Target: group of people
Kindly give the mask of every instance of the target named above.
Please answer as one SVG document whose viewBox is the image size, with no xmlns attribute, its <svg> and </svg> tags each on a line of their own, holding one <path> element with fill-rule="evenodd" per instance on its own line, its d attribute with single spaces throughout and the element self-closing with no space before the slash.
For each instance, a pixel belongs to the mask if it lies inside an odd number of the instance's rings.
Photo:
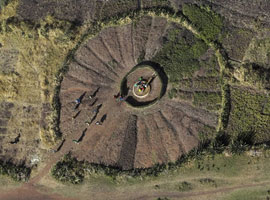
<svg viewBox="0 0 270 200">
<path fill-rule="evenodd" d="M 118 94 L 114 95 L 114 98 L 118 101 L 124 101 L 125 100 L 123 96 L 124 95 L 119 94 L 121 93 L 119 91 Z"/>
<path fill-rule="evenodd" d="M 98 114 L 100 109 L 102 106 L 102 104 L 100 104 L 96 106 L 93 111 L 93 116 L 92 116 L 90 121 L 85 121 L 85 124 L 89 126 L 90 126 L 90 125 L 96 118 Z M 77 109 L 82 102 L 82 99 L 84 95 L 82 95 L 82 96 L 74 101 L 75 103 L 75 109 Z M 73 142 L 77 144 L 79 144 L 82 140 L 82 139 L 84 136 L 87 129 L 86 128 L 83 132 L 81 137 L 79 138 L 81 139 L 75 140 L 74 138 Z M 97 91 L 93 94 L 88 96 L 88 97 L 90 100 L 94 98 L 95 97 L 98 90 L 97 88 Z M 98 125 L 102 125 L 102 122 L 100 121 L 96 121 L 95 124 Z M 80 111 L 78 111 L 78 112 L 74 117 L 73 115 L 73 119 L 74 119 L 79 115 Z M 95 99 L 93 103 L 90 105 L 92 106 L 96 103 L 97 99 Z"/>
<path fill-rule="evenodd" d="M 143 77 L 140 77 L 138 80 L 138 82 L 134 84 L 135 87 L 139 87 L 138 91 L 141 92 L 145 92 L 143 91 L 147 88 L 147 84 L 145 80 L 143 80 Z"/>
</svg>

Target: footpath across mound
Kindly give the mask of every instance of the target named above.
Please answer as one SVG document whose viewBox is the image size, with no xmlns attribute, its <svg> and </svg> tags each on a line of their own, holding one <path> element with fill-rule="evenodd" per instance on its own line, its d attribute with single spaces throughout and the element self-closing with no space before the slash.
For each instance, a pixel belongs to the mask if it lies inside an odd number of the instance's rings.
<svg viewBox="0 0 270 200">
<path fill-rule="evenodd" d="M 145 61 L 137 65 L 129 71 L 121 81 L 120 90 L 121 94 L 125 97 L 125 101 L 129 106 L 137 108 L 147 107 L 152 105 L 158 101 L 165 94 L 167 86 L 168 79 L 166 75 L 158 64 L 149 61 Z"/>
</svg>

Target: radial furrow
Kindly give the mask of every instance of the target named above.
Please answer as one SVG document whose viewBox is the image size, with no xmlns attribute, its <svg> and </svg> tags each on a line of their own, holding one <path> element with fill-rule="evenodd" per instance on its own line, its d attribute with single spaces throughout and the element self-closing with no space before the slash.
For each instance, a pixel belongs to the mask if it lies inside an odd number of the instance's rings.
<svg viewBox="0 0 270 200">
<path fill-rule="evenodd" d="M 101 60 L 96 57 L 90 49 L 85 46 L 84 46 L 80 48 L 78 53 L 75 56 L 75 60 L 80 63 L 87 67 L 88 68 L 93 70 L 94 71 L 98 72 L 98 73 L 111 79 L 112 81 L 115 77 L 115 75 L 113 75 L 110 71 L 109 73 L 107 69 L 104 65 Z M 112 75 L 113 77 L 110 76 Z"/>
<path fill-rule="evenodd" d="M 115 77 L 118 77 L 118 75 L 108 63 L 109 62 L 106 62 L 101 58 L 99 54 L 96 53 L 96 49 L 95 51 L 91 46 L 85 46 L 85 48 L 91 52 L 97 59 L 100 63 L 100 64 L 98 65 L 103 66 L 104 69 L 109 73 L 115 75 Z"/>
<path fill-rule="evenodd" d="M 154 19 L 153 17 L 153 22 L 151 28 L 151 30 L 148 37 L 148 40 L 145 46 L 145 59 L 148 60 L 152 58 L 162 46 L 163 40 L 162 42 L 162 37 L 164 36 L 167 29 L 167 21 L 165 18 L 155 17 Z"/>
<path fill-rule="evenodd" d="M 184 146 L 184 145 L 175 127 L 174 126 L 166 117 L 162 112 L 163 111 L 159 111 L 157 117 L 158 119 L 159 117 L 159 123 L 160 129 L 162 129 L 164 130 L 162 136 L 163 136 L 163 140 L 167 149 L 170 159 L 170 161 L 176 161 L 179 157 L 181 154 L 185 153 Z"/>
<path fill-rule="evenodd" d="M 175 128 L 178 134 L 178 141 L 181 148 L 180 148 L 183 153 L 186 153 L 198 145 L 199 142 L 196 136 L 195 138 L 194 135 L 190 134 L 190 124 L 194 122 L 192 122 L 193 119 L 185 115 L 181 110 L 170 107 L 165 111 L 163 111 L 164 116 L 168 119 L 171 119 L 170 122 Z M 192 133 L 194 134 L 198 134 L 202 124 L 201 123 L 197 123 L 196 126 L 196 132 Z"/>
<path fill-rule="evenodd" d="M 83 64 L 76 60 L 75 59 L 74 66 L 75 64 L 74 70 L 70 73 L 69 73 L 71 76 L 71 73 L 74 74 L 78 73 L 81 74 L 82 79 L 86 82 L 89 82 L 91 79 L 91 83 L 96 84 L 105 85 L 110 84 L 114 82 L 116 82 L 115 81 L 104 75 L 101 72 L 93 70 L 92 69 L 87 67 Z M 69 66 L 73 66 L 72 64 Z M 84 72 L 86 73 L 81 73 Z M 91 78 L 90 80 L 88 79 Z"/>
<path fill-rule="evenodd" d="M 124 139 L 126 132 L 127 124 L 128 122 L 121 117 L 126 117 L 128 116 L 123 116 L 119 117 L 122 119 L 116 118 L 112 118 L 114 116 L 110 116 L 111 119 L 110 124 L 110 130 L 106 129 L 106 124 L 103 124 L 102 127 L 96 127 L 96 135 L 98 132 L 102 134 L 99 138 L 92 147 L 93 150 L 90 152 L 91 156 L 95 159 L 95 162 L 100 163 L 106 163 L 110 160 L 110 164 L 119 166 L 118 162 L 121 154 Z"/>
<path fill-rule="evenodd" d="M 150 140 L 150 131 L 148 127 L 146 125 L 145 119 L 141 117 L 138 117 L 137 126 L 137 145 L 135 157 L 134 166 L 135 168 L 148 167 L 152 166 L 153 165 L 152 160 L 148 160 L 151 156 L 152 148 Z"/>
<path fill-rule="evenodd" d="M 123 60 L 127 69 L 130 69 L 135 66 L 135 63 L 133 57 L 133 50 L 132 33 L 132 25 L 131 24 L 124 26 L 120 27 L 117 29 L 118 33 L 119 42 L 120 44 L 120 48 Z"/>
<path fill-rule="evenodd" d="M 147 17 L 144 17 L 134 24 L 133 23 L 134 28 L 134 32 L 133 36 L 134 40 L 134 58 L 136 62 L 141 60 L 144 59 L 146 43 L 147 43 L 149 37 L 149 33 L 151 28 L 152 20 L 153 18 L 149 16 L 145 16 Z"/>
<path fill-rule="evenodd" d="M 145 117 L 146 122 L 148 129 L 149 127 L 150 138 L 152 149 L 152 154 L 151 156 L 153 164 L 157 163 L 161 163 L 169 161 L 167 151 L 163 143 L 162 139 L 161 130 L 159 130 L 159 128 L 157 124 L 158 122 L 154 119 L 154 115 L 150 114 Z"/>
<path fill-rule="evenodd" d="M 123 69 L 124 68 L 121 63 L 117 61 L 117 60 L 113 55 L 110 50 L 108 46 L 104 41 L 102 37 L 99 37 L 99 41 L 101 42 L 104 49 L 104 53 L 106 50 L 106 57 L 105 55 L 104 57 L 103 50 L 101 55 L 98 56 L 103 57 L 103 61 L 104 59 L 114 70 L 118 70 L 118 71 Z"/>
<path fill-rule="evenodd" d="M 189 117 L 195 119 L 199 121 L 203 124 L 213 127 L 216 127 L 218 122 L 218 115 L 214 113 L 210 112 L 200 108 L 196 108 L 185 102 L 179 102 L 170 101 L 166 102 L 166 105 L 175 109 L 181 110 L 183 112 Z"/>
<path fill-rule="evenodd" d="M 131 115 L 127 120 L 127 125 L 125 133 L 124 142 L 123 140 L 122 148 L 120 154 L 119 161 L 118 159 L 118 164 L 122 169 L 127 170 L 134 168 L 135 155 L 136 151 L 137 141 L 137 116 L 135 115 Z"/>
<path fill-rule="evenodd" d="M 121 48 L 120 45 L 118 35 L 117 28 L 113 27 L 111 28 L 105 29 L 105 30 L 101 32 L 101 38 L 104 44 L 107 48 L 110 53 L 115 60 L 124 68 L 123 66 L 125 66 L 124 63 L 120 48 Z"/>
<path fill-rule="evenodd" d="M 94 75 L 95 78 L 97 76 L 104 79 L 108 79 L 110 81 L 114 82 L 113 80 L 108 77 L 104 76 L 103 74 L 96 70 L 91 68 L 88 67 L 90 66 L 84 65 L 84 64 L 80 62 L 75 59 L 74 58 L 74 62 L 82 68 L 88 71 Z"/>
</svg>

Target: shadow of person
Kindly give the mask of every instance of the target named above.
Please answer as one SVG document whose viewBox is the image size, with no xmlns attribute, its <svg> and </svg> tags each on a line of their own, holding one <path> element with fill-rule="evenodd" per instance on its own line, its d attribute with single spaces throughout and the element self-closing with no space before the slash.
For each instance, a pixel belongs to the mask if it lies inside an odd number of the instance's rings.
<svg viewBox="0 0 270 200">
<path fill-rule="evenodd" d="M 101 121 L 102 124 L 106 119 L 107 117 L 107 114 L 104 114 L 101 119 L 100 121 Z"/>
</svg>

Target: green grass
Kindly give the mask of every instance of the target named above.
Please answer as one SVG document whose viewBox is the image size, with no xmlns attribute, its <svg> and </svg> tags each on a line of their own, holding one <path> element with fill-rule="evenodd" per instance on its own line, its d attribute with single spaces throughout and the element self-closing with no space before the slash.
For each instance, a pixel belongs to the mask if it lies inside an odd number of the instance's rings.
<svg viewBox="0 0 270 200">
<path fill-rule="evenodd" d="M 221 107 L 221 95 L 220 93 L 216 93 L 200 92 L 195 92 L 193 98 L 193 104 L 196 106 L 200 106 L 204 107 L 209 110 L 219 110 Z"/>
<path fill-rule="evenodd" d="M 236 88 L 231 88 L 231 109 L 229 123 L 228 127 L 228 131 L 232 137 L 236 138 L 239 134 L 251 132 L 254 136 L 254 143 L 266 142 L 270 140 L 269 132 L 270 128 L 270 115 L 264 115 L 263 112 L 264 106 L 266 102 L 269 102 L 269 97 L 263 94 L 258 93 L 252 90 L 248 91 L 247 89 L 243 88 L 244 89 Z"/>
<path fill-rule="evenodd" d="M 270 188 L 266 186 L 262 186 L 260 187 L 255 187 L 247 189 L 239 189 L 241 190 L 231 192 L 230 194 L 225 196 L 225 197 L 219 199 L 226 200 L 266 200 L 270 199 L 269 189 Z"/>
<path fill-rule="evenodd" d="M 183 13 L 197 29 L 202 35 L 206 40 L 212 41 L 216 40 L 218 36 L 222 29 L 223 25 L 222 18 L 207 7 L 199 7 L 196 5 L 184 4 L 183 7 Z"/>
<path fill-rule="evenodd" d="M 169 78 L 169 82 L 176 82 L 186 77 L 190 77 L 194 72 L 200 68 L 200 64 L 198 59 L 201 55 L 205 53 L 208 47 L 203 41 L 197 38 L 191 33 L 187 31 L 180 29 L 172 29 L 167 36 L 168 40 L 163 47 L 157 54 L 153 59 L 153 61 L 159 63 L 164 69 Z M 187 37 L 182 37 L 185 35 Z"/>
</svg>

